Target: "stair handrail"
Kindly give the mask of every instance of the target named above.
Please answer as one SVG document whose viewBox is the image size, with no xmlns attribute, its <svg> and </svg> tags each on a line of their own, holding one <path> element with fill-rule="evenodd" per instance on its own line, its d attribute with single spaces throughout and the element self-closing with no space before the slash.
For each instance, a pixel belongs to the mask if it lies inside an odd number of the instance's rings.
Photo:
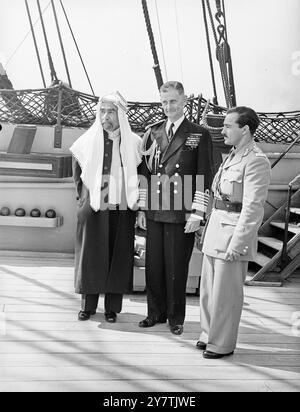
<svg viewBox="0 0 300 412">
<path fill-rule="evenodd" d="M 300 174 L 293 179 L 293 180 L 289 182 L 288 187 L 288 191 L 286 204 L 285 217 L 285 221 L 284 236 L 282 249 L 280 261 L 280 267 L 283 269 L 288 263 L 290 259 L 287 252 L 288 236 L 288 230 L 290 215 L 291 200 L 292 194 L 293 185 L 299 180 L 300 180 Z"/>
<path fill-rule="evenodd" d="M 297 142 L 300 141 L 300 130 L 296 132 L 298 134 L 296 138 L 294 140 L 287 148 L 284 152 L 282 152 L 280 156 L 271 164 L 271 169 L 279 163 L 282 158 L 288 153 Z"/>
</svg>

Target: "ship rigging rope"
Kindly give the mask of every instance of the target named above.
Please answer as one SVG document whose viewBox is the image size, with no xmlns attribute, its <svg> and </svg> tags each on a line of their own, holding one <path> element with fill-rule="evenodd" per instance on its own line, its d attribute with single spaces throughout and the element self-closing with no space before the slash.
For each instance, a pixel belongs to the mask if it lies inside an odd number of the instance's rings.
<svg viewBox="0 0 300 412">
<path fill-rule="evenodd" d="M 154 64 L 153 68 L 155 73 L 158 89 L 160 89 L 161 85 L 164 83 L 163 80 L 159 63 L 158 55 L 156 49 L 155 41 L 152 29 L 149 13 L 147 4 L 147 0 L 141 0 L 144 17 L 147 31 L 150 43 L 150 46 L 154 62 Z"/>
<path fill-rule="evenodd" d="M 213 99 L 213 103 L 218 106 L 218 101 L 217 94 L 215 78 L 213 62 L 212 55 L 210 40 L 209 33 L 206 11 L 205 0 L 202 0 L 203 16 L 205 28 L 207 43 L 207 47 L 208 51 L 210 68 L 211 76 L 212 83 L 214 96 Z"/>
<path fill-rule="evenodd" d="M 218 44 L 218 40 L 215 27 L 214 23 L 211 9 L 210 5 L 209 0 L 206 0 L 206 2 L 208 10 L 211 23 L 211 25 L 215 41 L 216 45 Z"/>
<path fill-rule="evenodd" d="M 51 0 L 52 7 L 56 25 L 57 30 L 60 44 L 64 62 L 69 85 L 72 89 L 72 85 L 69 70 L 65 52 L 62 38 L 60 30 L 59 24 L 55 7 L 54 2 L 55 1 Z"/>
<path fill-rule="evenodd" d="M 60 0 L 60 3 L 63 11 L 69 28 L 74 42 L 80 59 L 84 70 L 90 87 L 93 94 L 95 96 L 94 90 L 91 83 L 89 76 L 84 63 L 82 56 L 80 51 L 76 40 L 71 26 L 67 15 L 66 11 L 62 2 L 62 0 Z"/>
<path fill-rule="evenodd" d="M 31 28 L 26 34 L 19 44 L 9 57 L 5 63 L 4 65 L 5 69 L 7 66 L 14 57 L 29 35 L 32 31 Z M 43 15 L 51 4 L 51 0 L 50 0 L 45 8 L 43 9 L 42 14 Z M 33 24 L 33 27 L 35 27 L 40 20 L 40 17 L 38 17 Z"/>
<path fill-rule="evenodd" d="M 181 78 L 182 82 L 184 82 L 183 73 L 182 54 L 180 39 L 179 24 L 178 18 L 177 1 L 178 0 L 175 0 L 174 4 L 176 21 L 177 40 L 178 44 L 179 58 L 180 64 Z"/>
<path fill-rule="evenodd" d="M 29 7 L 28 2 L 29 1 L 25 0 L 25 3 L 28 17 L 32 34 L 33 39 L 36 53 L 38 61 L 38 63 L 41 75 L 44 88 L 46 88 L 45 78 L 44 75 L 40 57 L 39 51 L 36 39 L 34 28 L 32 22 L 31 14 L 30 11 Z"/>
<path fill-rule="evenodd" d="M 227 33 L 227 27 L 226 16 L 225 5 L 224 0 L 222 0 L 223 18 L 224 16 L 224 32 L 226 40 L 226 42 L 228 38 Z"/>
<path fill-rule="evenodd" d="M 166 64 L 164 48 L 163 44 L 161 28 L 159 14 L 157 3 L 157 0 L 155 0 L 156 13 L 158 25 L 160 41 L 162 52 L 164 67 L 165 74 L 166 80 L 167 82 L 168 80 L 168 78 Z"/>
<path fill-rule="evenodd" d="M 44 22 L 39 0 L 37 0 L 37 4 L 39 12 L 41 22 L 43 31 L 44 38 L 47 50 L 49 65 L 50 67 L 51 79 L 52 83 L 54 81 L 58 82 L 58 80 L 54 66 L 50 50 L 46 32 Z"/>
<path fill-rule="evenodd" d="M 219 38 L 218 38 L 216 30 L 214 23 L 212 12 L 209 0 L 206 0 L 207 7 L 209 15 L 216 46 L 216 51 L 217 59 L 219 62 L 226 103 L 227 107 L 232 107 L 232 98 L 230 88 L 230 81 L 231 80 L 233 80 L 230 73 L 230 79 L 229 78 L 227 70 L 227 66 L 229 55 L 229 49 L 226 36 L 226 30 L 221 24 L 218 26 L 218 30 Z M 220 9 L 220 2 L 216 0 L 217 12 L 216 17 L 220 24 L 220 21 L 219 19 L 221 10 Z"/>
</svg>

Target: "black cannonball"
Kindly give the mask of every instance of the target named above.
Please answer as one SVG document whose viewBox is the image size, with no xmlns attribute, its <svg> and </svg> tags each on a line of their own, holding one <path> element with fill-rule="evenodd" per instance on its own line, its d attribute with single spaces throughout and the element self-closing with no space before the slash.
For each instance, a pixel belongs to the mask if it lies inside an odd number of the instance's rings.
<svg viewBox="0 0 300 412">
<path fill-rule="evenodd" d="M 7 216 L 11 214 L 11 212 L 9 208 L 7 207 L 2 207 L 0 211 L 0 214 L 4 216 Z"/>
<path fill-rule="evenodd" d="M 56 213 L 54 209 L 48 209 L 45 214 L 46 217 L 49 218 L 54 218 L 56 217 Z"/>
<path fill-rule="evenodd" d="M 24 209 L 22 208 L 17 208 L 15 211 L 15 216 L 22 217 L 26 215 L 26 213 Z"/>
<path fill-rule="evenodd" d="M 36 209 L 32 209 L 30 213 L 30 216 L 33 217 L 40 217 L 41 215 L 41 213 L 39 209 L 35 208 Z"/>
</svg>

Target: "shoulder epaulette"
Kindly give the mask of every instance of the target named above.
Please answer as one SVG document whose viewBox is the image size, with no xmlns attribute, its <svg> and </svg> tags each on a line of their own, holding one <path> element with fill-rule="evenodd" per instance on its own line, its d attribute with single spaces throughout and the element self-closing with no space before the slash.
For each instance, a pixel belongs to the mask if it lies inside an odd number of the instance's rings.
<svg viewBox="0 0 300 412">
<path fill-rule="evenodd" d="M 162 119 L 158 121 L 149 125 L 147 125 L 145 129 L 146 131 L 154 126 L 156 126 L 162 124 L 165 120 L 166 119 Z"/>
<path fill-rule="evenodd" d="M 254 145 L 253 148 L 253 150 L 255 154 L 255 156 L 260 157 L 268 158 L 267 157 L 266 155 L 258 146 Z"/>
<path fill-rule="evenodd" d="M 267 159 L 267 157 L 265 153 L 261 152 L 260 153 L 258 152 L 254 154 L 257 156 L 255 157 L 262 157 Z"/>
</svg>

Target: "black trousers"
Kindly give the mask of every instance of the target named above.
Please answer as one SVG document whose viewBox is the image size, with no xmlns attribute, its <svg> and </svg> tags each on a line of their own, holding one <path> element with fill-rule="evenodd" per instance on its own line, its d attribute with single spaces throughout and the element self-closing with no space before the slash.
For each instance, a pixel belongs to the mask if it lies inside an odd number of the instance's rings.
<svg viewBox="0 0 300 412">
<path fill-rule="evenodd" d="M 117 207 L 116 210 L 110 210 L 109 213 L 109 267 L 111 263 L 115 242 L 118 226 L 119 213 L 119 209 Z M 105 299 L 104 303 L 105 311 L 111 311 L 116 313 L 120 313 L 122 309 L 123 294 L 117 293 L 105 293 Z M 82 297 L 81 306 L 82 310 L 89 311 L 96 311 L 98 304 L 99 294 L 83 294 Z"/>
<path fill-rule="evenodd" d="M 183 325 L 185 319 L 186 297 L 186 284 L 187 280 L 189 263 L 194 245 L 194 233 L 184 234 L 185 223 L 168 223 L 158 222 L 148 219 L 147 220 L 146 274 L 146 283 L 148 310 L 148 317 L 152 319 L 168 318 L 170 326 Z"/>
<path fill-rule="evenodd" d="M 105 312 L 111 311 L 116 313 L 120 313 L 122 309 L 122 302 L 123 296 L 122 294 L 112 293 L 106 293 L 105 296 L 104 306 L 105 308 Z M 82 295 L 81 306 L 82 306 L 82 310 L 87 311 L 96 311 L 98 304 L 99 294 L 84 294 L 86 295 Z"/>
</svg>

